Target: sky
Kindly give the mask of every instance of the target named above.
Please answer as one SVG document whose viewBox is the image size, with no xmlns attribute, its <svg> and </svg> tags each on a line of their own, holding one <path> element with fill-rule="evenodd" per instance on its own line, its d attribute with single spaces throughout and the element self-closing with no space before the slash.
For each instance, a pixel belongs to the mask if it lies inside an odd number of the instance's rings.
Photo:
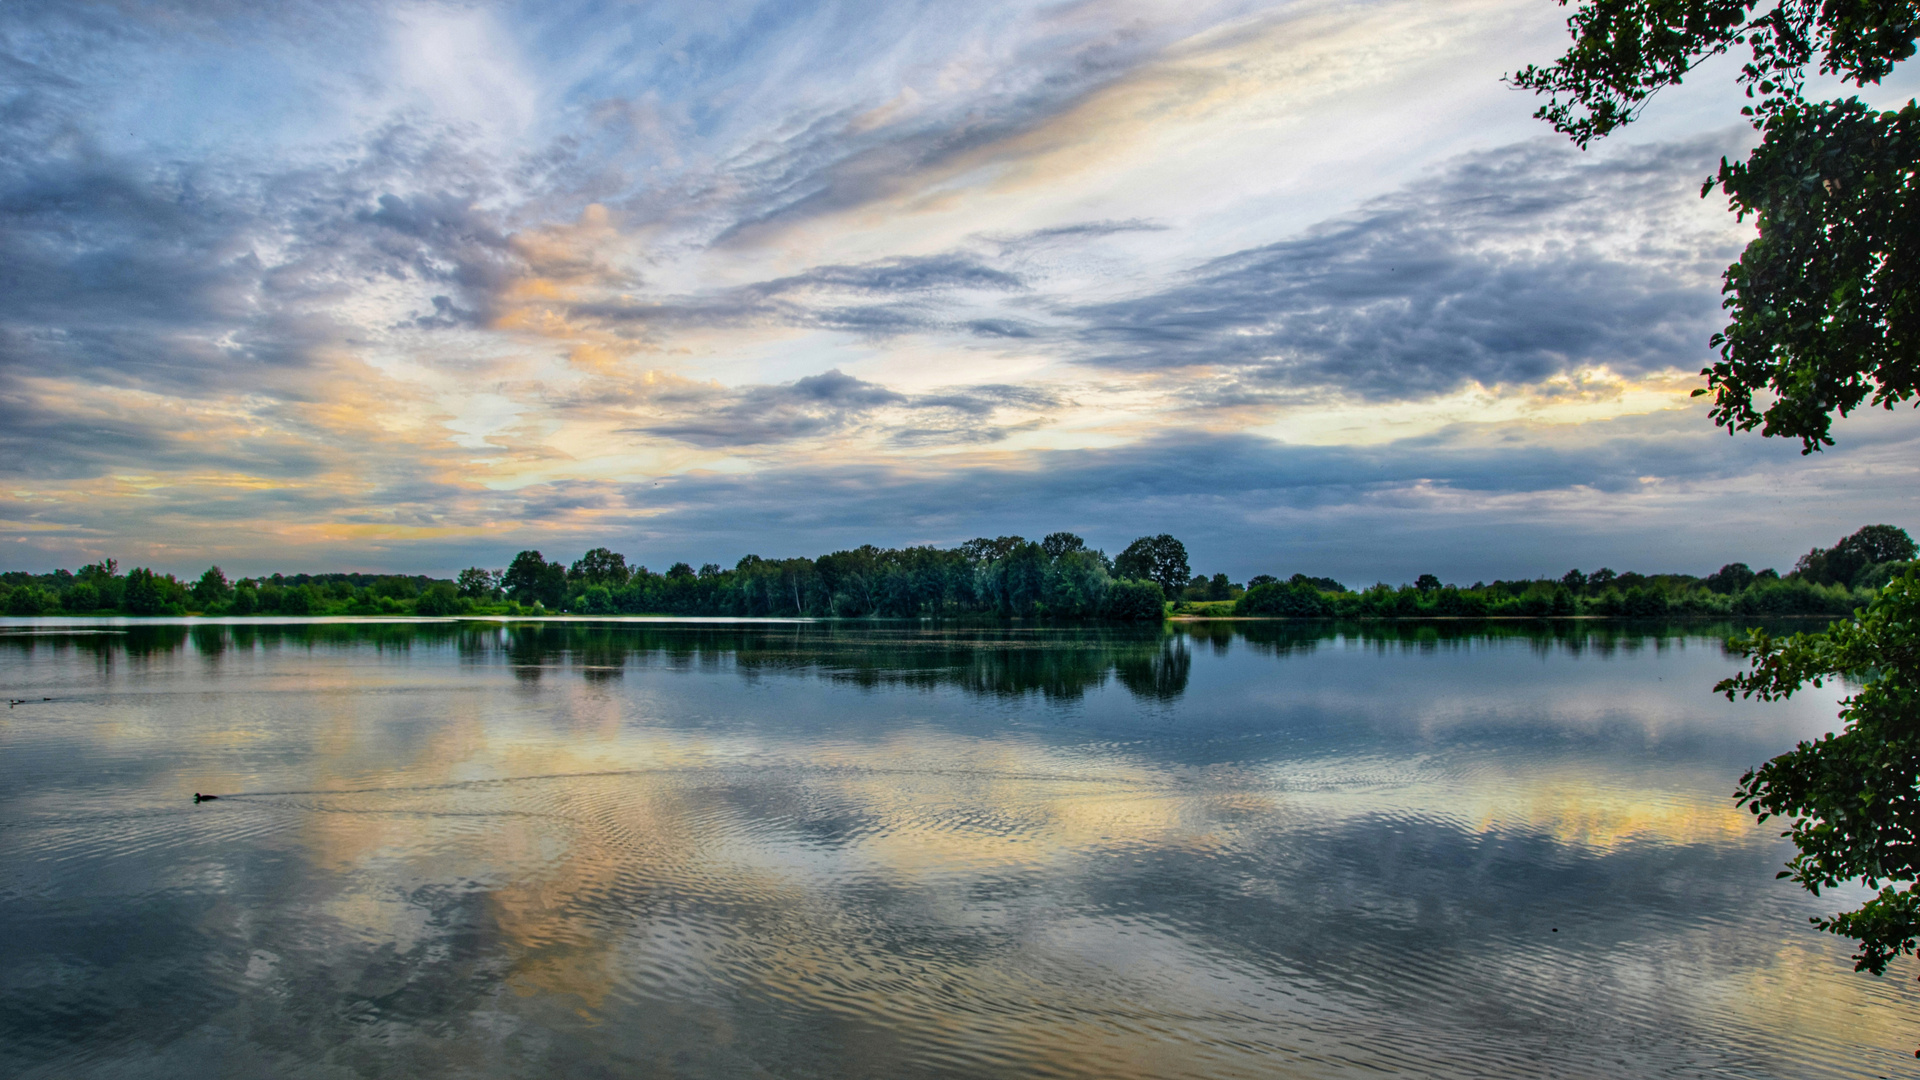
<svg viewBox="0 0 1920 1080">
<path fill-rule="evenodd" d="M 1174 533 L 1202 572 L 1331 574 L 1352 583 L 1558 575 L 1573 567 L 1704 574 L 1731 560 L 1778 567 L 1869 522 L 1920 528 L 1920 418 L 1907 408 L 1844 420 L 1829 451 L 1715 429 L 1693 391 L 1720 323 L 1720 273 L 1752 235 L 1700 182 L 1752 144 L 1728 62 L 1657 98 L 1641 122 L 1582 153 L 1549 129 L 1501 75 L 1564 49 L 1566 12 L 1547 0 L 887 2 L 193 3 L 16 0 L 0 9 L 0 567 L 40 571 L 109 557 L 186 574 L 362 570 L 448 574 L 535 548 L 563 560 L 604 545 L 652 567 L 1069 530 L 1112 552 L 1140 534 Z M 1904 68 L 1867 99 L 1904 102 L 1917 84 Z"/>
</svg>

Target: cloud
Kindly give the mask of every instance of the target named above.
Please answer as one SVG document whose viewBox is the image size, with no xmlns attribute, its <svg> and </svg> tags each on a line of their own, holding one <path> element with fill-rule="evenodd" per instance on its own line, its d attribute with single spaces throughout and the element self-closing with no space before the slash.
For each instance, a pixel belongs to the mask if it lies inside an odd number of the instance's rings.
<svg viewBox="0 0 1920 1080">
<path fill-rule="evenodd" d="M 715 390 L 695 395 L 684 393 L 661 398 L 666 404 L 691 397 L 698 403 L 720 399 L 725 403 L 709 408 L 696 419 L 657 424 L 637 430 L 708 446 L 734 446 L 770 443 L 840 432 L 878 408 L 906 402 L 905 396 L 835 370 L 776 386 L 757 386 L 734 392 Z"/>
<path fill-rule="evenodd" d="M 1024 289 L 1024 283 L 1014 274 L 996 269 L 963 254 L 950 252 L 926 257 L 897 257 L 859 265 L 831 265 L 811 268 L 803 274 L 756 284 L 746 290 L 763 296 L 779 296 L 805 292 L 843 290 L 865 293 L 894 294 L 966 289 L 1009 291 Z"/>
<path fill-rule="evenodd" d="M 1630 374 L 1701 366 L 1719 315 L 1715 275 L 1738 251 L 1738 236 L 1727 222 L 1702 221 L 1681 203 L 1721 141 L 1657 145 L 1589 159 L 1551 142 L 1531 142 L 1459 158 L 1427 180 L 1288 239 L 1209 260 L 1169 289 L 1066 309 L 1083 324 L 1073 340 L 1087 364 L 1126 370 L 1217 369 L 1240 395 L 1324 389 L 1376 401 L 1447 394 L 1466 386 L 1526 385 L 1595 365 Z"/>
<path fill-rule="evenodd" d="M 1127 233 L 1168 231 L 1168 225 L 1143 219 L 1127 219 L 1082 222 L 1034 230 L 1015 235 L 984 237 L 1006 252 L 1064 242 L 1073 243 Z"/>
<path fill-rule="evenodd" d="M 1001 411 L 1046 412 L 1063 404 L 1059 396 L 1036 388 L 1002 385 L 948 388 L 922 395 L 903 394 L 835 370 L 783 384 L 751 386 L 735 389 L 689 384 L 651 396 L 649 405 L 676 414 L 673 418 L 625 429 L 631 432 L 676 439 L 699 446 L 737 448 L 814 440 L 864 427 L 884 431 L 893 442 L 904 445 L 992 442 L 1045 423 L 1041 417 L 1010 425 L 992 422 Z"/>
<path fill-rule="evenodd" d="M 873 341 L 913 334 L 973 338 L 985 346 L 1039 349 L 1101 369 L 1178 377 L 1180 398 L 1197 407 L 1276 406 L 1328 395 L 1373 402 L 1430 398 L 1472 387 L 1543 387 L 1601 369 L 1625 378 L 1702 366 L 1719 319 L 1718 272 L 1737 254 L 1744 235 L 1730 218 L 1693 197 L 1700 174 L 1731 144 L 1717 137 L 1586 155 L 1546 140 L 1511 145 L 1458 157 L 1412 185 L 1283 240 L 1206 260 L 1162 288 L 1090 304 L 1084 291 L 1048 292 L 1048 274 L 1033 272 L 1036 249 L 1158 227 L 1139 221 L 1087 222 L 983 241 L 987 246 L 853 264 L 827 265 L 714 293 L 643 302 L 581 302 L 568 307 L 570 319 L 613 328 L 641 325 L 655 331 L 774 326 L 845 331 Z"/>
<path fill-rule="evenodd" d="M 836 264 L 811 267 L 800 273 L 695 295 L 649 300 L 588 300 L 563 304 L 568 328 L 587 326 L 629 332 L 639 327 L 652 331 L 691 330 L 769 325 L 847 331 L 876 340 L 908 333 L 939 331 L 954 325 L 953 307 L 970 293 L 1019 293 L 1027 288 L 1016 274 L 993 267 L 966 252 L 945 252 L 928 256 L 887 258 L 860 264 Z"/>
</svg>

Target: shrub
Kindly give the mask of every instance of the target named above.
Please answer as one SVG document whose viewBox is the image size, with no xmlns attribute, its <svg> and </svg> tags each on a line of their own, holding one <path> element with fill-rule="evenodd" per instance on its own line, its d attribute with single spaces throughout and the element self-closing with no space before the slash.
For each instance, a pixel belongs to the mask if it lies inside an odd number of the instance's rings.
<svg viewBox="0 0 1920 1080">
<path fill-rule="evenodd" d="M 228 606 L 228 613 L 235 615 L 251 615 L 259 609 L 259 593 L 251 584 L 244 584 L 236 587 L 233 597 Z"/>
<path fill-rule="evenodd" d="M 1329 617 L 1334 614 L 1333 606 L 1321 592 L 1308 584 L 1276 583 L 1262 585 L 1250 590 L 1234 605 L 1235 615 L 1252 615 L 1308 618 Z"/>
<path fill-rule="evenodd" d="M 1621 606 L 1622 613 L 1631 617 L 1653 617 L 1666 614 L 1669 606 L 1667 597 L 1664 592 L 1654 588 L 1644 587 L 1636 587 L 1628 590 L 1622 599 Z"/>
<path fill-rule="evenodd" d="M 453 584 L 445 582 L 436 582 L 421 594 L 415 604 L 415 613 L 425 616 L 442 617 L 460 614 L 471 608 L 471 601 L 460 595 Z"/>
<path fill-rule="evenodd" d="M 28 584 L 14 589 L 8 597 L 6 610 L 8 615 L 17 616 L 35 616 L 54 611 L 58 600 L 50 593 L 34 585 Z"/>
<path fill-rule="evenodd" d="M 281 613 L 291 615 L 313 615 L 322 605 L 311 585 L 301 585 L 284 591 L 280 598 L 279 608 Z"/>
<path fill-rule="evenodd" d="M 1124 579 L 1113 583 L 1106 591 L 1104 613 L 1107 618 L 1125 621 L 1162 621 L 1165 616 L 1165 595 L 1159 584 L 1151 581 Z"/>
</svg>

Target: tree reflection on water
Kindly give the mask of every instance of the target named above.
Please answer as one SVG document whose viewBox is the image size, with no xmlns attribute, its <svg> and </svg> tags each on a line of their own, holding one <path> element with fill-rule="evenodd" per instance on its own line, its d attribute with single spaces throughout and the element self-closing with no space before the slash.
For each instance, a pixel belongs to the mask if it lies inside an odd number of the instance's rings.
<svg viewBox="0 0 1920 1080">
<path fill-rule="evenodd" d="M 1240 645 L 1267 655 L 1305 654 L 1329 642 L 1361 643 L 1379 650 L 1439 651 L 1499 640 L 1526 640 L 1535 652 L 1608 655 L 1618 650 L 1659 649 L 1685 636 L 1730 637 L 1738 628 L 1729 623 L 1570 620 L 1192 621 L 1151 628 L 849 620 L 773 623 L 645 623 L 579 620 L 498 623 L 487 621 L 405 622 L 400 621 L 229 623 L 189 620 L 88 626 L 48 619 L 43 625 L 0 627 L 0 649 L 71 648 L 110 664 L 119 655 L 140 661 L 188 649 L 207 658 L 277 649 L 453 647 L 472 663 L 504 658 L 520 678 L 537 681 L 546 671 L 564 670 L 591 680 L 616 678 L 634 667 L 698 668 L 726 667 L 748 677 L 762 673 L 810 674 L 858 686 L 952 687 L 983 696 L 1040 695 L 1050 701 L 1073 701 L 1113 680 L 1144 700 L 1173 701 L 1187 690 L 1195 648 L 1221 655 Z"/>
</svg>

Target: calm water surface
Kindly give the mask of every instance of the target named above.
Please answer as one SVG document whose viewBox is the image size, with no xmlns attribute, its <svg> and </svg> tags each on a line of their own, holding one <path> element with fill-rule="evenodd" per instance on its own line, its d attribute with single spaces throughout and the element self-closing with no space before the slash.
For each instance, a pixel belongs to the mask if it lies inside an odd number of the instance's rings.
<svg viewBox="0 0 1920 1080">
<path fill-rule="evenodd" d="M 1911 979 L 1862 976 L 1805 917 L 1849 902 L 1775 882 L 1785 843 L 1730 804 L 1741 771 L 1832 724 L 1834 693 L 1773 705 L 1725 703 L 1708 689 L 1737 666 L 1720 648 L 1721 628 L 1404 628 L 1193 625 L 1163 634 L 870 624 L 656 625 L 519 624 L 60 625 L 15 619 L 0 627 L 0 690 L 29 701 L 0 714 L 0 1075 L 41 1077 L 280 1076 L 1858 1077 L 1912 1075 L 1920 1015 Z"/>
</svg>

